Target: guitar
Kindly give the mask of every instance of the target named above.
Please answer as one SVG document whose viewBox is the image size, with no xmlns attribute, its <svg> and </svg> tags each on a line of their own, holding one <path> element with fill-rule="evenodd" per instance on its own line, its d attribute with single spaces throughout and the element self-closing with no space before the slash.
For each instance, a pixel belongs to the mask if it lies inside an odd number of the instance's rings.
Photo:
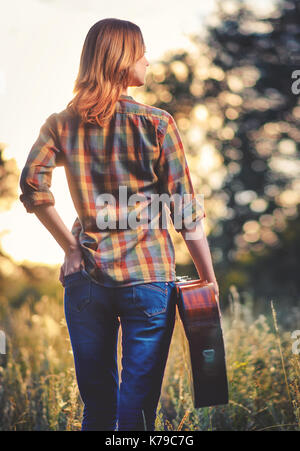
<svg viewBox="0 0 300 451">
<path fill-rule="evenodd" d="M 183 339 L 184 347 L 189 378 L 189 384 L 195 409 L 196 408 L 219 405 L 228 403 L 228 385 L 226 369 L 225 352 L 221 322 L 221 315 L 218 303 L 215 298 L 214 285 L 206 280 L 189 280 L 187 276 L 177 277 L 176 283 L 177 297 L 177 318 L 179 313 L 179 322 Z"/>
</svg>

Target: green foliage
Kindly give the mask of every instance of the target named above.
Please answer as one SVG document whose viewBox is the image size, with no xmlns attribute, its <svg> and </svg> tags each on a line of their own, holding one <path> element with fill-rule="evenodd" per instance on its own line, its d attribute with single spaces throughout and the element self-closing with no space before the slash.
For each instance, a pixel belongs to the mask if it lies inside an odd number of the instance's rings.
<svg viewBox="0 0 300 451">
<path fill-rule="evenodd" d="M 80 430 L 80 418 L 82 409 L 76 383 L 68 334 L 61 304 L 54 298 L 43 296 L 35 306 L 35 313 L 28 303 L 17 309 L 7 302 L 2 311 L 0 327 L 5 331 L 7 339 L 7 354 L 0 367 L 0 430 Z"/>
<path fill-rule="evenodd" d="M 203 193 L 213 259 L 221 290 L 227 296 L 230 284 L 235 283 L 249 293 L 259 303 L 262 298 L 275 297 L 285 303 L 297 304 L 300 285 L 297 269 L 299 257 L 299 194 L 299 175 L 298 164 L 300 148 L 299 120 L 300 114 L 300 96 L 292 92 L 294 70 L 299 68 L 300 5 L 298 0 L 274 0 L 274 10 L 261 16 L 260 9 L 247 2 L 236 0 L 225 2 L 219 0 L 217 10 L 212 17 L 208 17 L 204 32 L 190 36 L 192 51 L 175 51 L 169 53 L 150 70 L 146 93 L 156 106 L 170 111 L 177 121 L 183 139 L 196 192 Z M 286 284 L 281 284 L 284 277 L 291 289 L 286 294 Z"/>
<path fill-rule="evenodd" d="M 230 394 L 230 402 L 227 406 L 199 409 L 194 409 L 189 389 L 182 336 L 177 319 L 164 378 L 161 399 L 158 408 L 156 422 L 156 430 L 214 431 L 225 430 L 300 430 L 300 356 L 292 355 L 290 334 L 283 331 L 268 317 L 264 315 L 254 318 L 249 306 L 241 305 L 237 289 L 233 285 L 230 289 L 231 295 L 231 309 L 224 313 L 223 326 L 225 338 Z M 61 292 L 58 297 L 43 296 L 35 303 L 34 310 L 26 303 L 17 308 L 12 307 L 6 298 L 2 297 L 2 307 L 0 315 L 0 324 L 7 337 L 7 354 L 0 359 L 0 431 L 17 431 L 22 430 L 41 431 L 80 430 L 82 406 L 77 387 L 70 342 L 64 317 Z M 280 348 L 283 355 L 282 362 Z"/>
<path fill-rule="evenodd" d="M 162 407 L 165 418 L 172 430 L 176 430 L 185 414 L 189 412 L 187 419 L 183 425 L 182 430 L 243 431 L 271 429 L 272 430 L 300 430 L 299 411 L 300 394 L 299 390 L 300 376 L 300 357 L 292 354 L 290 332 L 279 332 L 278 327 L 264 315 L 254 318 L 248 308 L 241 304 L 236 288 L 231 286 L 231 311 L 226 312 L 223 319 L 223 326 L 225 338 L 227 367 L 228 371 L 230 395 L 230 401 L 228 405 L 201 409 L 193 409 L 188 383 L 187 374 L 184 367 L 184 356 L 181 333 L 177 322 L 170 351 L 170 357 L 165 376 L 165 382 L 162 399 Z M 283 351 L 283 367 L 280 351 L 278 344 L 279 340 Z M 288 385 L 286 384 L 285 373 L 287 377 Z"/>
</svg>

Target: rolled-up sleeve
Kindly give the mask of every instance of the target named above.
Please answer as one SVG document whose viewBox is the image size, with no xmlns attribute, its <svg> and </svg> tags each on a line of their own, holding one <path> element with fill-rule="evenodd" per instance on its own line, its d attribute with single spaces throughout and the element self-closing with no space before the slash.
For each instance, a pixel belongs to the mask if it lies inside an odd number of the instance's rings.
<svg viewBox="0 0 300 451">
<path fill-rule="evenodd" d="M 177 126 L 173 117 L 169 115 L 169 119 L 167 125 L 164 130 L 160 129 L 159 139 L 160 145 L 160 155 L 157 164 L 157 171 L 160 188 L 160 193 L 167 193 L 170 198 L 170 215 L 176 231 L 179 232 L 191 229 L 200 220 L 206 216 L 203 203 L 203 196 L 200 194 L 195 194 L 184 150 L 184 147 Z M 176 193 L 181 200 L 181 208 L 175 207 L 174 198 Z"/>
<path fill-rule="evenodd" d="M 35 207 L 43 204 L 54 205 L 55 201 L 53 194 L 50 190 L 52 178 L 52 172 L 55 167 L 64 165 L 64 156 L 58 143 L 56 113 L 48 117 L 40 129 L 39 135 L 32 147 L 27 158 L 25 165 L 21 173 L 19 183 L 22 193 L 19 198 L 28 212 L 33 213 Z"/>
</svg>

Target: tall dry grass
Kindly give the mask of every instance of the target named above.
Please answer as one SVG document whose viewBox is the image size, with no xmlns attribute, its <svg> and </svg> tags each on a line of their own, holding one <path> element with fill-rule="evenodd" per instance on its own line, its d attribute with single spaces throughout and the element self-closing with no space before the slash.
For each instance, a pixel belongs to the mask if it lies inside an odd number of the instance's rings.
<svg viewBox="0 0 300 451">
<path fill-rule="evenodd" d="M 203 430 L 215 431 L 222 430 L 300 430 L 300 357 L 293 354 L 290 332 L 284 332 L 278 324 L 275 307 L 272 313 L 270 304 L 270 316 L 260 315 L 254 319 L 250 307 L 241 305 L 236 288 L 231 288 L 231 308 L 223 317 L 223 329 L 225 338 L 230 394 L 230 401 L 228 405 L 194 410 L 188 387 L 188 380 L 184 360 L 183 342 L 178 320 L 176 320 L 173 338 L 163 384 L 162 394 L 157 413 L 156 430 Z M 54 297 L 44 296 L 34 305 L 28 303 L 17 309 L 10 306 L 8 300 L 2 295 L 0 305 L 0 329 L 5 331 L 7 339 L 7 354 L 0 356 L 0 430 L 5 431 L 28 430 L 75 431 L 80 429 L 82 406 L 76 385 L 71 348 L 63 312 L 62 300 Z"/>
</svg>

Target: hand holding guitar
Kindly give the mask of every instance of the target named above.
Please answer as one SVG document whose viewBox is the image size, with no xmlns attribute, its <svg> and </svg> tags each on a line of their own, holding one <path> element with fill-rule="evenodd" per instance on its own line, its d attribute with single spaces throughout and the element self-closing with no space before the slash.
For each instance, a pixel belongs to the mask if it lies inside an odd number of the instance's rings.
<svg viewBox="0 0 300 451">
<path fill-rule="evenodd" d="M 211 273 L 211 277 L 202 277 L 196 280 L 177 281 L 177 297 L 178 309 L 181 320 L 183 336 L 186 336 L 190 352 L 187 361 L 189 375 L 190 389 L 192 395 L 195 408 L 204 407 L 228 403 L 228 387 L 226 369 L 225 351 L 221 323 L 221 315 L 218 296 L 219 291 L 215 276 Z"/>
<path fill-rule="evenodd" d="M 214 284 L 214 287 L 216 300 L 219 304 L 219 289 L 214 270 L 209 245 L 204 230 L 203 225 L 203 221 L 199 222 L 196 238 L 192 239 L 188 239 L 187 231 L 182 232 L 183 239 L 184 239 L 191 256 L 195 264 L 200 280 L 206 280 L 209 282 Z"/>
</svg>

